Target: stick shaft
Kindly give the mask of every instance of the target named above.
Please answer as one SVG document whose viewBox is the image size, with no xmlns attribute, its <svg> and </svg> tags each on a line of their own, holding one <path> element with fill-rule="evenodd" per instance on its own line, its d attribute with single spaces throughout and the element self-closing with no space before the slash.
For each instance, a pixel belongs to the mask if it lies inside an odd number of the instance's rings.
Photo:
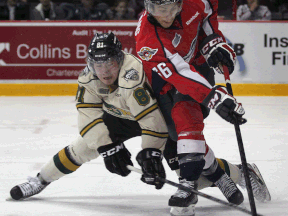
<svg viewBox="0 0 288 216">
<path fill-rule="evenodd" d="M 241 133 L 239 123 L 237 118 L 234 119 L 236 119 L 236 123 L 234 125 L 235 130 L 238 144 L 239 151 L 243 169 L 245 179 L 247 190 L 250 206 L 253 216 L 255 216 L 258 214 L 257 213 L 253 192 L 249 175 L 246 157 L 244 147 Z M 226 86 L 228 93 L 232 95 L 233 97 L 232 85 L 230 79 L 229 71 L 228 71 L 227 67 L 225 67 L 223 68 L 224 72 L 224 75 Z"/>
<path fill-rule="evenodd" d="M 170 185 L 178 188 L 185 191 L 194 193 L 200 196 L 215 202 L 225 205 L 238 210 L 247 214 L 252 215 L 253 215 L 252 212 L 244 208 L 238 206 L 234 204 L 230 203 L 224 201 L 206 194 L 198 191 L 194 189 L 189 188 L 177 183 L 171 181 L 160 177 L 158 177 L 159 180 L 166 183 Z M 142 171 L 139 169 L 129 165 L 127 165 L 127 168 L 132 171 L 142 174 Z M 261 215 L 257 214 L 255 215 L 258 216 L 263 216 Z"/>
</svg>

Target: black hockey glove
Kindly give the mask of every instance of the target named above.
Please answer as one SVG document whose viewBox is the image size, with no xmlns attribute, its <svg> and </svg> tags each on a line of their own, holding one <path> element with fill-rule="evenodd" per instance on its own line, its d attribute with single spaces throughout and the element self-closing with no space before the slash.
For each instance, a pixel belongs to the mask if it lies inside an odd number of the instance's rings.
<svg viewBox="0 0 288 216">
<path fill-rule="evenodd" d="M 209 66 L 215 69 L 218 73 L 223 74 L 223 70 L 220 68 L 219 64 L 223 65 L 222 64 L 227 66 L 230 74 L 234 71 L 234 67 L 236 62 L 236 55 L 232 47 L 231 47 L 225 42 L 224 41 L 222 37 L 215 33 L 211 35 L 205 38 L 205 39 L 199 47 L 201 53 L 204 57 Z"/>
<path fill-rule="evenodd" d="M 160 150 L 158 149 L 150 148 L 146 148 L 139 152 L 136 158 L 137 162 L 138 162 L 142 169 L 143 174 L 141 178 L 142 181 L 146 183 L 151 185 L 155 185 L 156 190 L 157 189 L 161 189 L 165 183 L 158 180 L 157 177 L 158 176 L 162 178 L 166 178 L 165 170 L 162 163 L 162 154 Z"/>
<path fill-rule="evenodd" d="M 215 110 L 218 115 L 227 121 L 233 124 L 235 124 L 235 119 L 237 118 L 240 125 L 245 123 L 248 121 L 245 119 L 241 117 L 245 114 L 244 108 L 243 108 L 241 103 L 238 103 L 234 97 L 228 94 L 228 93 L 225 87 L 221 86 L 215 86 L 208 96 L 206 97 L 202 103 L 204 105 L 211 109 Z"/>
<path fill-rule="evenodd" d="M 133 164 L 130 158 L 131 158 L 131 154 L 130 153 L 126 148 L 124 144 L 124 143 L 117 142 L 108 145 L 99 147 L 97 150 L 102 157 L 104 158 L 104 162 L 107 169 L 112 173 L 114 173 L 120 175 L 124 177 L 128 175 L 131 171 L 127 169 L 126 165 L 130 165 L 133 166 Z"/>
</svg>

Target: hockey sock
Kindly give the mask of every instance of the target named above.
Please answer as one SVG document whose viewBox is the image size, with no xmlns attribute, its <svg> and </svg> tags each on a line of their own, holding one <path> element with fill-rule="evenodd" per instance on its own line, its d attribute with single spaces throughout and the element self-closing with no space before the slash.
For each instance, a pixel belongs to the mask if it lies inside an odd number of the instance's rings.
<svg viewBox="0 0 288 216">
<path fill-rule="evenodd" d="M 47 182 L 51 182 L 56 180 L 60 178 L 77 170 L 81 165 L 76 163 L 71 156 L 70 151 L 69 153 L 69 148 L 68 146 L 66 147 L 60 151 L 42 167 L 40 174 L 43 179 Z"/>
<path fill-rule="evenodd" d="M 209 181 L 214 182 L 215 182 L 220 179 L 223 174 L 225 173 L 223 169 L 221 168 L 216 159 L 215 158 L 214 163 L 207 169 L 202 171 L 204 172 L 202 173 Z"/>
</svg>

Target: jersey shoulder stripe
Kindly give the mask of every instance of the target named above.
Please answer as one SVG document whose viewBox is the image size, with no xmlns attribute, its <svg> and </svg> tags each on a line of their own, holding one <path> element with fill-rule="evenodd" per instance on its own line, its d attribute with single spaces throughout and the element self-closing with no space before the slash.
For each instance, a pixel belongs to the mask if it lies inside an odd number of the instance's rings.
<svg viewBox="0 0 288 216">
<path fill-rule="evenodd" d="M 149 130 L 142 130 L 142 135 L 147 135 L 159 138 L 168 138 L 169 134 L 168 136 L 168 133 L 161 133 Z"/>
<path fill-rule="evenodd" d="M 135 120 L 138 121 L 150 113 L 157 109 L 158 109 L 158 104 L 156 103 L 151 106 L 144 110 L 136 116 L 135 115 Z"/>
<path fill-rule="evenodd" d="M 76 107 L 77 109 L 82 108 L 102 108 L 103 104 L 101 103 L 94 104 L 92 103 L 80 103 L 76 105 Z"/>
</svg>

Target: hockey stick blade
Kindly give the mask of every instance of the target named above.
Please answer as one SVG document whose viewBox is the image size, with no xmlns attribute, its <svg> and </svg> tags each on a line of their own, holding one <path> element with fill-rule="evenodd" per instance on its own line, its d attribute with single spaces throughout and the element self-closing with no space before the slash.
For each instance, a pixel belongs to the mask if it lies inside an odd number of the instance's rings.
<svg viewBox="0 0 288 216">
<path fill-rule="evenodd" d="M 231 203 L 229 203 L 217 198 L 198 191 L 194 189 L 189 188 L 177 183 L 171 181 L 160 177 L 158 177 L 159 180 L 170 185 L 178 188 L 185 191 L 194 193 L 200 196 L 215 202 L 225 205 L 238 210 L 247 214 L 252 215 L 254 214 L 250 211 L 244 208 Z M 141 170 L 130 165 L 127 165 L 127 168 L 131 171 L 138 172 L 136 173 L 143 174 Z M 258 214 L 255 216 L 263 216 L 265 215 Z"/>
</svg>

